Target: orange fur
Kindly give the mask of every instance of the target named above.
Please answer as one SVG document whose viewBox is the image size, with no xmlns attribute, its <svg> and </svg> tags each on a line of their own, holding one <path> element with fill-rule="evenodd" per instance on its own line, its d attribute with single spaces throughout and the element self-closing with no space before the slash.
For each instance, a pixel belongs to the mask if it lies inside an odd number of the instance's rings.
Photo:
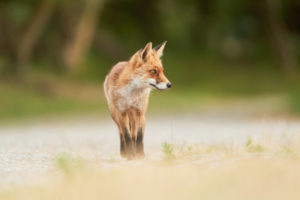
<svg viewBox="0 0 300 200">
<path fill-rule="evenodd" d="M 104 89 L 110 112 L 112 119 L 114 120 L 118 127 L 120 135 L 120 150 L 121 156 L 130 159 L 137 157 L 140 158 L 144 157 L 143 139 L 145 128 L 145 114 L 147 109 L 149 96 L 152 89 L 156 89 L 165 90 L 172 86 L 164 74 L 164 69 L 160 58 L 164 49 L 166 42 L 163 43 L 155 49 L 152 49 L 152 43 L 148 42 L 144 49 L 138 51 L 126 62 L 119 62 L 114 66 L 106 77 L 104 84 Z"/>
</svg>

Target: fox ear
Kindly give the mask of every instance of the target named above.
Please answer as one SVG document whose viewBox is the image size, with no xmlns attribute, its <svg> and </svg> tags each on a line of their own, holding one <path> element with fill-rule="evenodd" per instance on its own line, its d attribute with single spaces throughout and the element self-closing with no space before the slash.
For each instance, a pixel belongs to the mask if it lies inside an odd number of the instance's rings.
<svg viewBox="0 0 300 200">
<path fill-rule="evenodd" d="M 163 51 L 165 46 L 167 42 L 168 41 L 164 41 L 164 42 L 160 44 L 153 48 L 153 50 L 155 50 L 159 58 L 160 57 L 163 55 Z"/>
<path fill-rule="evenodd" d="M 141 56 L 144 61 L 147 61 L 147 59 L 149 56 L 152 50 L 152 42 L 148 42 L 144 48 L 141 52 Z"/>
</svg>

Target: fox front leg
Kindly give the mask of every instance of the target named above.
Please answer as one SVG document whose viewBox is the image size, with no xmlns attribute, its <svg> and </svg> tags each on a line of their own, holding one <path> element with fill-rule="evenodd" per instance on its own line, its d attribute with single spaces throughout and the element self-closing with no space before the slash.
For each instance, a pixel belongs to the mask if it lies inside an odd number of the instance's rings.
<svg viewBox="0 0 300 200">
<path fill-rule="evenodd" d="M 144 129 L 140 128 L 137 135 L 136 146 L 136 157 L 139 158 L 144 158 L 145 154 L 144 153 L 144 148 L 143 139 L 144 135 L 143 130 Z"/>
<path fill-rule="evenodd" d="M 128 159 L 133 159 L 134 157 L 135 151 L 134 146 L 134 142 L 131 137 L 128 129 L 124 128 L 123 131 L 123 137 L 121 141 L 121 145 L 120 150 L 121 156 L 123 153 L 123 157 L 127 158 Z"/>
<path fill-rule="evenodd" d="M 130 134 L 129 123 L 128 115 L 126 114 L 122 114 L 119 119 L 118 122 L 118 126 L 120 134 L 120 153 L 122 157 L 129 159 L 133 159 L 135 153 L 134 144 Z"/>
<path fill-rule="evenodd" d="M 144 153 L 144 144 L 143 139 L 144 139 L 145 123 L 145 117 L 142 115 L 140 119 L 139 127 L 137 132 L 136 145 L 136 157 L 139 158 L 144 158 L 145 154 Z"/>
<path fill-rule="evenodd" d="M 145 113 L 138 109 L 134 109 L 132 108 L 129 113 L 129 118 L 131 131 L 131 135 L 133 143 L 134 143 L 135 155 L 136 158 L 143 158 L 144 156 L 144 149 L 143 140 L 144 132 L 145 120 L 145 116 L 144 118 Z"/>
</svg>

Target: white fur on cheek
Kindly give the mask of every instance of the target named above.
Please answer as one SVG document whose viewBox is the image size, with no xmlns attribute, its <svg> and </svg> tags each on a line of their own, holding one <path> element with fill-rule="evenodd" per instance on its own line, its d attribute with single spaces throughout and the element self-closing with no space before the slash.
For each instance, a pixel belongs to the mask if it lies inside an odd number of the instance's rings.
<svg viewBox="0 0 300 200">
<path fill-rule="evenodd" d="M 152 78 L 149 78 L 148 81 L 149 85 L 150 84 L 156 85 L 156 80 Z"/>
</svg>

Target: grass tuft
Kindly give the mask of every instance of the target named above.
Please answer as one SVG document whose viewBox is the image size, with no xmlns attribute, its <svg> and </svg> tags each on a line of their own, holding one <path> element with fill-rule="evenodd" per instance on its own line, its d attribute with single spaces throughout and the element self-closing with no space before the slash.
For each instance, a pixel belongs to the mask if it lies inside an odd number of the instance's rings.
<svg viewBox="0 0 300 200">
<path fill-rule="evenodd" d="M 167 161 L 171 161 L 175 159 L 175 156 L 173 151 L 174 149 L 173 145 L 170 144 L 166 142 L 163 143 L 163 147 L 162 149 L 164 153 L 165 157 L 166 162 Z"/>
<path fill-rule="evenodd" d="M 260 144 L 258 144 L 254 143 L 251 137 L 248 137 L 248 139 L 245 145 L 248 152 L 253 153 L 260 153 L 265 151 L 265 148 Z"/>
<path fill-rule="evenodd" d="M 84 169 L 85 165 L 85 163 L 84 159 L 78 156 L 73 156 L 67 153 L 60 153 L 56 158 L 56 164 L 59 170 L 60 169 L 63 173 L 64 174 L 68 176 L 71 176 L 73 173 L 81 170 Z"/>
</svg>

